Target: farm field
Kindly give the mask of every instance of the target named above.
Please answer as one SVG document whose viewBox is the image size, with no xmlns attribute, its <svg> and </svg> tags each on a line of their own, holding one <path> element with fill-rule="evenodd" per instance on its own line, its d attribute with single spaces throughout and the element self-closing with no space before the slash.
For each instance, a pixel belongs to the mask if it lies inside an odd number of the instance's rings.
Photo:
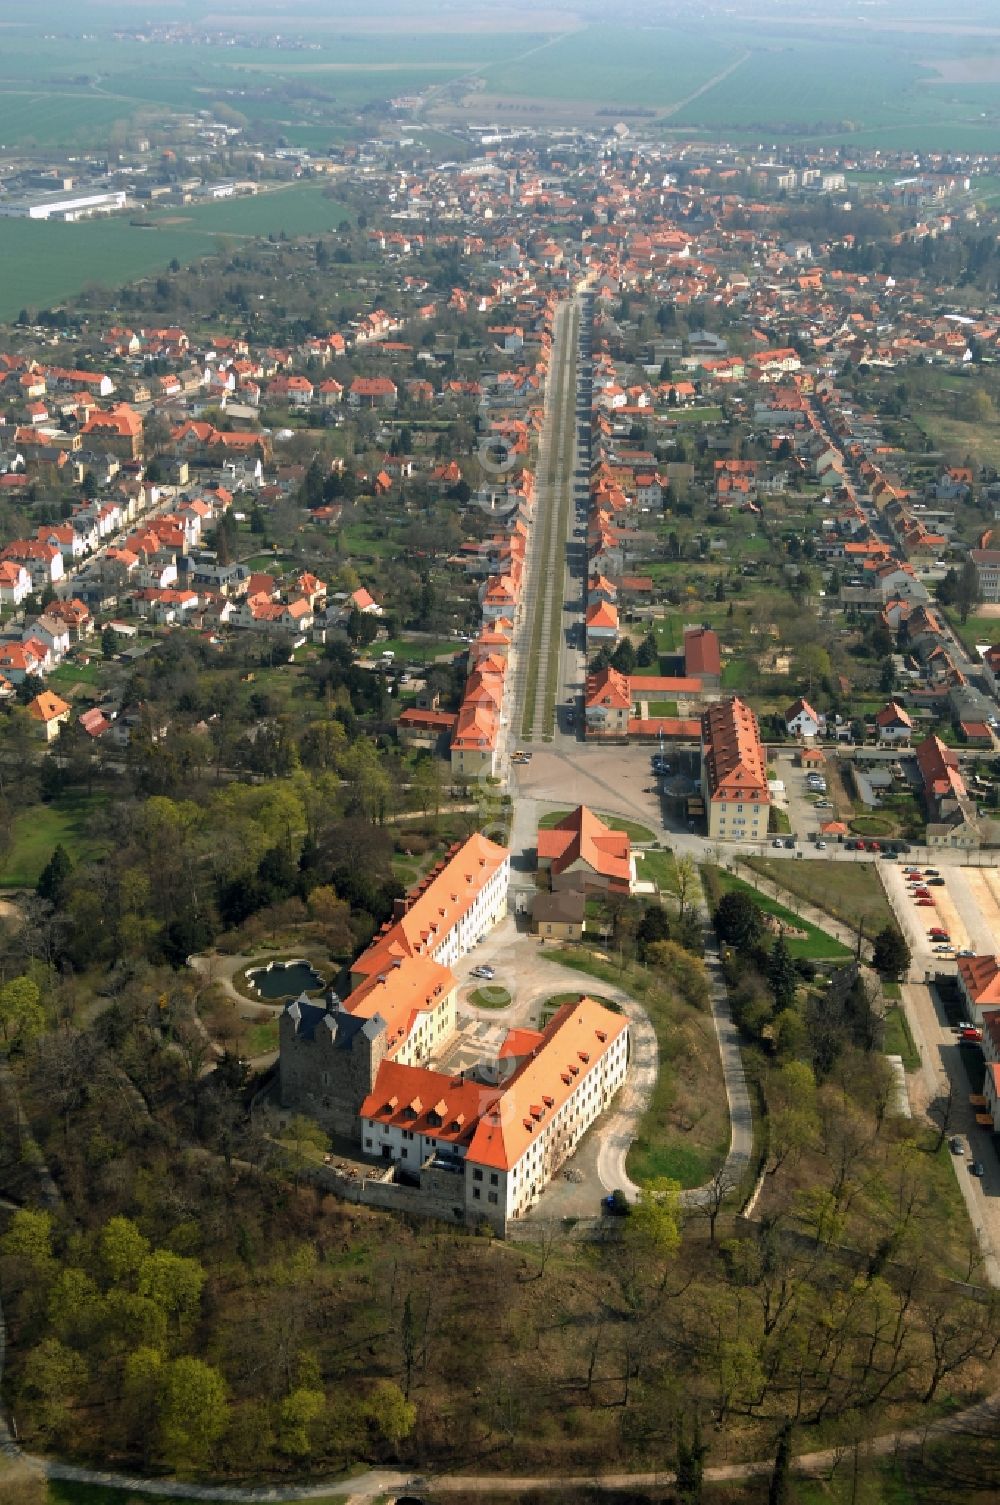
<svg viewBox="0 0 1000 1505">
<path fill-rule="evenodd" d="M 523 59 L 482 70 L 490 93 L 659 108 L 680 102 L 739 59 L 739 52 L 713 41 L 674 29 L 645 28 L 641 31 L 608 26 L 592 26 L 555 40 Z"/>
<path fill-rule="evenodd" d="M 453 33 L 440 36 L 406 32 L 405 26 L 376 35 L 318 36 L 308 51 L 261 46 L 180 46 L 99 35 L 85 37 L 51 34 L 44 37 L 14 28 L 6 32 L 0 60 L 0 142 L 8 145 L 95 145 L 106 139 L 111 125 L 147 125 L 165 112 L 225 107 L 250 119 L 294 126 L 342 108 L 357 108 L 395 94 L 415 92 L 522 52 L 545 40 L 544 33 Z"/>
<path fill-rule="evenodd" d="M 174 258 L 185 263 L 219 250 L 219 237 L 261 235 L 284 231 L 291 236 L 333 231 L 350 212 L 344 205 L 324 197 L 319 185 L 303 184 L 240 200 L 179 208 L 176 212 L 151 212 L 152 229 L 131 225 L 126 217 L 93 220 L 75 225 L 11 219 L 0 220 L 0 253 L 6 273 L 0 286 L 0 319 L 13 320 L 22 308 L 36 309 L 61 302 L 94 282 L 115 286 L 160 271 Z"/>
</svg>

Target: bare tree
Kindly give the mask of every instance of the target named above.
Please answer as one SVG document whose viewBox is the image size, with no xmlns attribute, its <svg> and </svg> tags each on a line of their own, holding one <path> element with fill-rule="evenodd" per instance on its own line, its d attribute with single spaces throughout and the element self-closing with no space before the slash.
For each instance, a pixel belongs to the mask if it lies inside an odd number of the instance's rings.
<svg viewBox="0 0 1000 1505">
<path fill-rule="evenodd" d="M 726 1202 L 739 1185 L 739 1181 L 725 1161 L 715 1172 L 706 1185 L 700 1188 L 698 1197 L 694 1205 L 696 1211 L 709 1220 L 710 1241 L 714 1244 L 716 1236 L 716 1224 Z"/>
</svg>

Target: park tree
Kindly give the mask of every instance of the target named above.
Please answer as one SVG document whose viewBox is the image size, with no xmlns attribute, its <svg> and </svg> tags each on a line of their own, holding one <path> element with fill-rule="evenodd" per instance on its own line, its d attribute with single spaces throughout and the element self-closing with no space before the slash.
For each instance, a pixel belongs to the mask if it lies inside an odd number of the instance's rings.
<svg viewBox="0 0 1000 1505">
<path fill-rule="evenodd" d="M 0 1256 L 20 1262 L 35 1275 L 51 1270 L 53 1262 L 52 1231 L 52 1215 L 47 1211 L 24 1208 L 14 1212 L 6 1231 L 0 1240 Z"/>
<path fill-rule="evenodd" d="M 655 666 L 658 662 L 658 649 L 657 640 L 654 632 L 650 631 L 641 641 L 636 652 L 636 663 L 638 667 L 648 667 Z"/>
<path fill-rule="evenodd" d="M 781 1011 L 789 1008 L 794 1004 L 799 978 L 792 960 L 783 934 L 779 934 L 773 943 L 767 965 L 767 980 L 773 996 L 776 1010 Z"/>
<path fill-rule="evenodd" d="M 393 1380 L 383 1379 L 375 1384 L 364 1406 L 364 1415 L 379 1439 L 395 1448 L 411 1433 L 416 1421 L 416 1406 L 407 1400 L 401 1388 Z"/>
<path fill-rule="evenodd" d="M 965 624 L 970 614 L 982 599 L 982 594 L 977 567 L 972 557 L 967 557 L 958 572 L 955 599 L 955 604 L 959 612 L 961 622 Z"/>
<path fill-rule="evenodd" d="M 307 1458 L 321 1442 L 322 1424 L 326 1414 L 326 1396 L 321 1388 L 298 1387 L 282 1401 L 279 1409 L 278 1430 L 278 1446 L 283 1453 L 294 1458 Z"/>
<path fill-rule="evenodd" d="M 46 1337 L 26 1355 L 21 1386 L 33 1424 L 47 1437 L 58 1437 L 68 1420 L 70 1407 L 85 1385 L 88 1375 L 87 1364 L 82 1355 L 55 1337 Z"/>
<path fill-rule="evenodd" d="M 613 651 L 610 660 L 611 667 L 621 673 L 631 675 L 637 667 L 637 651 L 630 638 L 622 638 Z"/>
<path fill-rule="evenodd" d="M 670 940 L 654 941 L 648 945 L 646 959 L 659 978 L 690 1007 L 700 1010 L 708 1009 L 710 997 L 708 975 L 703 961 L 677 942 Z"/>
<path fill-rule="evenodd" d="M 894 924 L 887 924 L 875 938 L 873 949 L 873 965 L 883 975 L 896 980 L 909 970 L 911 958 L 910 948 L 900 930 Z"/>
<path fill-rule="evenodd" d="M 658 1177 L 650 1181 L 641 1191 L 627 1224 L 627 1236 L 629 1243 L 660 1259 L 669 1259 L 675 1254 L 680 1244 L 682 1211 L 680 1182 L 664 1177 Z"/>
<path fill-rule="evenodd" d="M 695 1409 L 689 1437 L 683 1415 L 678 1418 L 676 1436 L 676 1489 L 679 1505 L 700 1505 L 703 1498 L 704 1462 L 709 1447 L 702 1441 L 700 1417 Z"/>
<path fill-rule="evenodd" d="M 73 863 L 61 842 L 55 847 L 36 884 L 36 891 L 40 897 L 53 905 L 57 909 L 61 907 L 66 894 L 67 886 L 73 872 Z"/>
<path fill-rule="evenodd" d="M 134 1283 L 149 1253 L 149 1242 L 132 1220 L 120 1215 L 110 1219 L 102 1229 L 99 1240 L 99 1252 L 101 1264 L 109 1279 L 115 1284 Z"/>
<path fill-rule="evenodd" d="M 660 903 L 648 903 L 636 932 L 636 940 L 638 957 L 643 963 L 647 960 L 650 947 L 656 943 L 670 939 L 670 922 L 666 911 Z"/>
<path fill-rule="evenodd" d="M 39 988 L 32 978 L 22 976 L 10 980 L 0 990 L 0 1025 L 4 1040 L 8 1045 L 23 1044 L 43 1033 L 46 1025 L 45 1013 L 40 1000 Z"/>
<path fill-rule="evenodd" d="M 218 1369 L 193 1356 L 181 1356 L 172 1362 L 161 1365 L 155 1395 L 159 1446 L 165 1461 L 174 1471 L 191 1471 L 205 1466 L 213 1448 L 225 1431 L 230 1416 L 225 1383 Z"/>
<path fill-rule="evenodd" d="M 764 928 L 762 911 L 749 894 L 739 890 L 732 890 L 723 895 L 716 908 L 713 918 L 713 923 L 720 940 L 735 947 L 739 951 L 746 951 L 759 942 L 764 933 Z"/>
<path fill-rule="evenodd" d="M 196 1259 L 176 1254 L 169 1250 L 159 1249 L 148 1254 L 142 1259 L 137 1272 L 137 1287 L 140 1295 L 148 1297 L 172 1320 L 176 1332 L 180 1332 L 192 1325 L 200 1310 L 201 1295 L 205 1279 L 204 1269 Z"/>
</svg>

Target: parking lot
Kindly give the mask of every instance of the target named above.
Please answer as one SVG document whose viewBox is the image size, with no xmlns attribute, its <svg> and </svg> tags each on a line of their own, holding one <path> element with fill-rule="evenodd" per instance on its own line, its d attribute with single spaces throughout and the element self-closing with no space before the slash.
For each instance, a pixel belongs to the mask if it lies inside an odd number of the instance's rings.
<svg viewBox="0 0 1000 1505">
<path fill-rule="evenodd" d="M 955 975 L 957 954 L 963 950 L 995 952 L 1000 934 L 1000 882 L 994 869 L 951 866 L 940 868 L 941 885 L 926 885 L 934 903 L 917 905 L 905 875 L 910 863 L 880 865 L 887 894 L 912 950 L 911 981 L 903 985 L 902 994 L 910 1029 L 921 1058 L 921 1069 L 912 1081 L 920 1106 L 948 1103 L 949 1134 L 960 1139 L 954 1159 L 957 1180 L 985 1255 L 991 1279 L 1000 1280 L 1000 1165 L 990 1132 L 976 1123 L 976 1109 L 970 1101 L 970 1077 L 966 1054 L 977 1048 L 963 1043 L 956 1025 L 960 1022 L 953 1004 L 950 1010 L 931 978 Z M 947 955 L 937 952 L 928 931 L 938 926 L 947 932 L 952 949 Z M 982 1178 L 973 1175 L 971 1168 L 980 1163 L 984 1171 Z"/>
<path fill-rule="evenodd" d="M 932 902 L 920 904 L 914 899 L 912 889 L 905 876 L 911 864 L 905 858 L 898 864 L 884 864 L 881 869 L 886 890 L 900 920 L 911 948 L 915 968 L 953 970 L 953 955 L 964 950 L 992 953 L 996 950 L 1000 933 L 1000 876 L 995 869 L 950 866 L 937 869 L 934 862 L 929 863 L 943 881 L 925 885 Z M 927 932 L 933 927 L 941 927 L 947 932 L 954 951 L 951 958 L 936 952 Z M 927 869 L 921 865 L 920 871 L 926 875 Z"/>
</svg>

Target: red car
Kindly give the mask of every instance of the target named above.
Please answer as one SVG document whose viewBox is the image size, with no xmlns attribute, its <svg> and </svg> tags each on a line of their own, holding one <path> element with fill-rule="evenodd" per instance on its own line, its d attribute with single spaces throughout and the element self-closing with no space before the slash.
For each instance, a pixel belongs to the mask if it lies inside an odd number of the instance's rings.
<svg viewBox="0 0 1000 1505">
<path fill-rule="evenodd" d="M 857 847 L 855 848 L 859 851 L 863 851 L 867 850 L 866 842 L 860 838 L 857 842 Z"/>
<path fill-rule="evenodd" d="M 919 886 L 913 890 L 913 896 L 916 898 L 930 898 L 931 896 L 929 889 L 923 886 Z"/>
<path fill-rule="evenodd" d="M 921 870 L 917 869 L 907 869 L 905 875 L 908 881 L 919 880 L 923 877 Z"/>
<path fill-rule="evenodd" d="M 880 852 L 881 848 L 880 844 L 876 839 L 869 842 L 869 850 L 875 853 Z"/>
<path fill-rule="evenodd" d="M 924 898 L 918 898 L 916 901 L 918 907 L 934 907 L 934 902 L 933 898 L 928 897 Z"/>
<path fill-rule="evenodd" d="M 982 1039 L 982 1031 L 976 1028 L 965 1028 L 960 1031 L 960 1040 L 971 1043 L 981 1043 Z"/>
</svg>

